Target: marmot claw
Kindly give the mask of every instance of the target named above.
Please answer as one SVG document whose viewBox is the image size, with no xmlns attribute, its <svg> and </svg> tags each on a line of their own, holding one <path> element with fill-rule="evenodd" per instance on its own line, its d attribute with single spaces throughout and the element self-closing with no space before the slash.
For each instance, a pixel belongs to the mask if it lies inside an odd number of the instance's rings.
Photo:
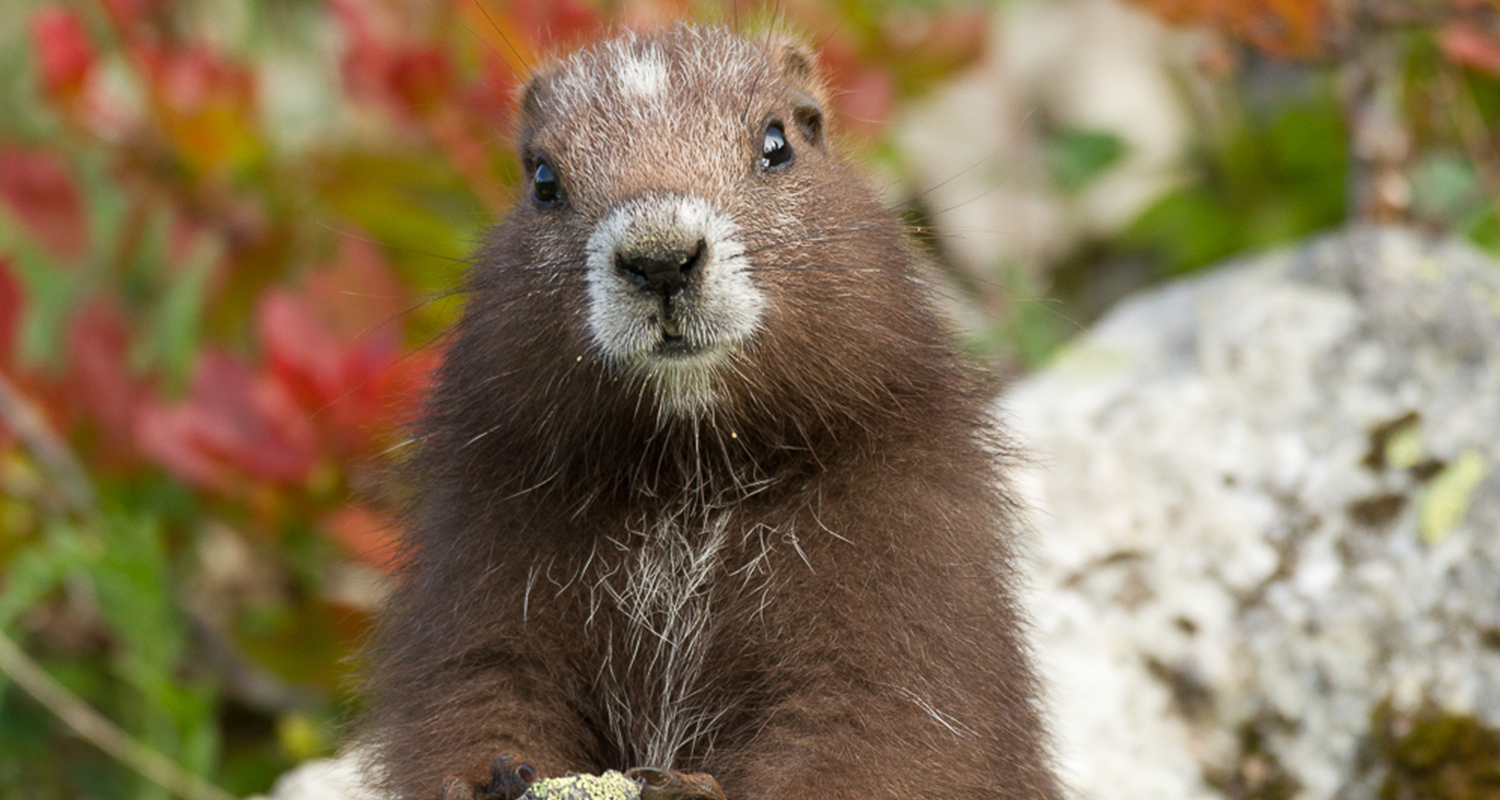
<svg viewBox="0 0 1500 800">
<path fill-rule="evenodd" d="M 715 777 L 704 773 L 686 773 L 649 767 L 636 767 L 626 771 L 624 776 L 641 783 L 640 800 L 727 800 Z"/>
<path fill-rule="evenodd" d="M 521 762 L 516 754 L 506 753 L 496 758 L 491 764 L 491 780 L 484 790 L 485 800 L 516 800 L 524 794 L 530 785 L 538 780 L 537 772 L 528 764 Z"/>
</svg>

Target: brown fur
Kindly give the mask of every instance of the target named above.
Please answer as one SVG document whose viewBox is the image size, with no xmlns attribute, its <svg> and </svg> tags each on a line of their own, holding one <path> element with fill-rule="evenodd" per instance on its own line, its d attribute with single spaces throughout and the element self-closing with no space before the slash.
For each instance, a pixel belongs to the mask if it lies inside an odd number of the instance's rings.
<svg viewBox="0 0 1500 800">
<path fill-rule="evenodd" d="M 541 71 L 524 97 L 523 151 L 551 158 L 569 200 L 564 209 L 539 209 L 524 198 L 487 240 L 472 272 L 469 304 L 453 341 L 410 468 L 409 561 L 374 647 L 367 735 L 390 787 L 405 797 L 430 798 L 448 774 L 481 783 L 494 756 L 514 751 L 544 776 L 637 766 L 654 736 L 671 744 L 663 767 L 712 773 L 732 800 L 763 798 L 1060 797 L 1046 755 L 1005 532 L 1015 528 L 999 470 L 1007 451 L 991 431 L 992 384 L 953 350 L 917 276 L 919 261 L 902 227 L 858 174 L 830 151 L 809 116 L 825 98 L 805 50 L 713 30 L 679 28 L 590 50 Z M 611 205 L 646 190 L 692 192 L 733 216 L 767 306 L 757 332 L 715 377 L 715 402 L 693 414 L 664 412 L 651 380 L 601 355 L 589 338 L 583 247 Z M 656 113 L 625 114 L 599 73 L 621 52 L 653 46 L 668 54 L 673 88 Z M 774 176 L 753 170 L 766 116 L 782 118 L 797 161 Z"/>
</svg>

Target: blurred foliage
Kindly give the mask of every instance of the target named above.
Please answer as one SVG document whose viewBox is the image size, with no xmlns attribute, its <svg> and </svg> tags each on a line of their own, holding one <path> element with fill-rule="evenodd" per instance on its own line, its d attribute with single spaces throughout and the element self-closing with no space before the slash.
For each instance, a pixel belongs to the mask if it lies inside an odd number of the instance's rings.
<svg viewBox="0 0 1500 800">
<path fill-rule="evenodd" d="M 1324 80 L 1310 99 L 1293 101 L 1261 113 L 1244 113 L 1238 124 L 1220 125 L 1217 136 L 1202 141 L 1193 157 L 1196 174 L 1179 188 L 1160 198 L 1120 236 L 1121 247 L 1150 250 L 1162 271 L 1174 274 L 1195 270 L 1232 254 L 1289 242 L 1313 232 L 1335 226 L 1345 217 L 1345 201 L 1347 138 L 1337 107 Z"/>
<path fill-rule="evenodd" d="M 1053 182 L 1065 192 L 1075 192 L 1087 186 L 1120 160 L 1128 147 L 1118 136 L 1106 131 L 1066 128 L 1054 134 L 1047 152 L 1047 165 Z"/>
<path fill-rule="evenodd" d="M 1147 249 L 1175 274 L 1199 268 L 1230 254 L 1286 242 L 1368 212 L 1380 176 L 1365 178 L 1353 170 L 1387 171 L 1395 189 L 1379 201 L 1390 207 L 1371 221 L 1412 223 L 1438 232 L 1456 232 L 1500 255 L 1500 2 L 1493 0 L 1228 0 L 1134 0 L 1168 22 L 1197 24 L 1204 32 L 1198 66 L 1217 92 L 1210 119 L 1199 120 L 1203 136 L 1190 179 L 1151 208 L 1120 238 L 1125 249 Z M 1386 90 L 1398 99 L 1395 119 L 1380 121 L 1354 84 L 1376 72 L 1374 95 Z M 1368 145 L 1375 135 L 1395 144 Z M 1366 131 L 1380 123 L 1389 129 Z"/>
<path fill-rule="evenodd" d="M 673 0 L 625 5 L 567 0 L 273 0 L 111 0 L 76 4 L 29 1 L 9 5 L 0 38 L 0 491 L 0 628 L 78 699 L 181 767 L 241 795 L 262 790 L 294 762 L 331 752 L 350 706 L 348 664 L 388 579 L 394 494 L 381 470 L 441 356 L 441 335 L 460 305 L 450 294 L 487 220 L 504 210 L 520 176 L 508 143 L 517 78 L 545 53 L 585 43 L 613 26 L 683 18 L 816 31 L 852 144 L 874 143 L 899 102 L 974 62 L 985 51 L 986 9 L 954 3 L 784 3 L 773 13 Z M 17 685 L 0 675 L 0 797 L 160 798 L 167 793 L 77 737 Z"/>
<path fill-rule="evenodd" d="M 79 699 L 182 767 L 240 795 L 262 790 L 293 762 L 332 751 L 349 708 L 348 663 L 389 578 L 393 489 L 382 471 L 437 364 L 466 255 L 490 218 L 504 210 L 520 177 L 508 145 L 517 78 L 543 54 L 591 40 L 613 24 L 645 25 L 680 17 L 809 31 L 833 77 L 846 144 L 887 166 L 901 155 L 882 135 L 901 106 L 986 57 L 992 6 L 930 0 L 788 0 L 765 12 L 689 0 L 629 3 L 577 0 L 104 0 L 88 3 L 12 0 L 0 31 L 0 628 Z M 1336 224 L 1346 216 L 1350 145 L 1335 63 L 1321 49 L 1329 14 L 1318 2 L 1152 2 L 1164 18 L 1205 25 L 1210 98 L 1181 182 L 1118 235 L 1093 244 L 1074 264 L 1141 265 L 1153 280 Z M 1497 209 L 1500 50 L 1492 31 L 1466 18 L 1411 28 L 1402 66 L 1414 147 L 1409 171 L 1412 219 L 1435 229 L 1459 230 L 1500 251 Z M 0 797 L 159 798 L 166 793 L 82 740 L 0 674 Z M 1071 328 L 1041 297 L 1080 280 L 1066 268 L 1051 274 L 1009 273 L 999 279 L 1020 310 L 994 339 L 1040 363 Z M 1128 146 L 1110 131 L 1061 128 L 1050 136 L 1042 165 L 1060 193 L 1081 193 L 1121 162 Z"/>
<path fill-rule="evenodd" d="M 1124 293 L 1166 278 L 1199 270 L 1233 255 L 1284 245 L 1349 221 L 1407 224 L 1432 233 L 1461 235 L 1500 257 L 1500 0 L 1129 0 L 1170 24 L 1192 26 L 1197 57 L 1192 74 L 1181 77 L 1185 106 L 1195 112 L 1195 140 L 1175 184 L 1120 230 L 1087 242 L 1030 282 L 1028 296 L 1051 295 L 1057 306 L 1013 313 L 995 338 L 1032 368 L 1046 362 L 1065 340 Z M 1055 189 L 1066 195 L 1085 191 L 1122 159 L 1107 142 L 1108 131 L 1053 131 L 1047 158 Z M 1371 111 L 1385 96 L 1395 98 L 1389 119 Z M 1362 80 L 1374 88 L 1358 92 Z"/>
</svg>

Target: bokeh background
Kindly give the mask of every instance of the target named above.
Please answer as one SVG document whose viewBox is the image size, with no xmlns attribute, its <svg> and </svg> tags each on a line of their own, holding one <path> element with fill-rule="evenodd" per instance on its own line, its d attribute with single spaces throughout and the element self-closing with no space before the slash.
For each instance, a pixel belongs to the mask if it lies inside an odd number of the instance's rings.
<svg viewBox="0 0 1500 800">
<path fill-rule="evenodd" d="M 727 3 L 680 0 L 103 0 L 71 3 L 6 0 L 0 10 L 0 694 L 0 795 L 9 798 L 151 798 L 263 792 L 291 764 L 334 751 L 352 708 L 350 659 L 386 586 L 391 549 L 389 468 L 462 300 L 452 294 L 482 228 L 509 204 L 520 177 L 509 146 L 514 92 L 530 65 L 624 25 L 651 27 L 680 19 L 798 32 L 818 50 L 837 92 L 836 132 L 933 252 L 935 278 L 974 354 L 1010 376 L 1036 368 L 1122 295 L 1240 253 L 1272 247 L 1351 220 L 1402 223 L 1463 236 L 1500 256 L 1500 6 L 1491 0 L 1052 0 Z"/>
</svg>

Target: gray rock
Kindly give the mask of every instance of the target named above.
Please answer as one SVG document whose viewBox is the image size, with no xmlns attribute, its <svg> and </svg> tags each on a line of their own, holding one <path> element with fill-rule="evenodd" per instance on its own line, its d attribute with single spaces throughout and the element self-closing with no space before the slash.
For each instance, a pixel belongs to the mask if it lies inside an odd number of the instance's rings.
<svg viewBox="0 0 1500 800">
<path fill-rule="evenodd" d="M 1465 779 L 1500 788 L 1500 783 L 1500 480 L 1500 267 L 1465 243 L 1428 240 L 1408 231 L 1362 228 L 1334 234 L 1301 248 L 1246 260 L 1128 301 L 1111 313 L 1045 371 L 1015 386 L 1002 405 L 1036 460 L 1019 481 L 1033 506 L 1033 611 L 1066 773 L 1083 797 L 1160 799 L 1229 797 L 1372 798 L 1384 782 L 1418 788 L 1425 773 L 1402 753 L 1429 744 Z"/>
<path fill-rule="evenodd" d="M 268 796 L 253 796 L 248 800 L 389 800 L 385 795 L 370 788 L 372 783 L 363 753 L 354 748 L 333 759 L 317 759 L 303 763 L 279 777 Z"/>
<path fill-rule="evenodd" d="M 356 749 L 348 751 L 336 758 L 315 760 L 303 764 L 283 775 L 267 797 L 256 796 L 249 800 L 390 800 L 389 796 L 372 788 L 368 763 L 363 752 Z M 599 775 L 573 775 L 536 781 L 523 796 L 523 800 L 638 800 L 641 786 L 618 771 L 607 771 Z"/>
</svg>

